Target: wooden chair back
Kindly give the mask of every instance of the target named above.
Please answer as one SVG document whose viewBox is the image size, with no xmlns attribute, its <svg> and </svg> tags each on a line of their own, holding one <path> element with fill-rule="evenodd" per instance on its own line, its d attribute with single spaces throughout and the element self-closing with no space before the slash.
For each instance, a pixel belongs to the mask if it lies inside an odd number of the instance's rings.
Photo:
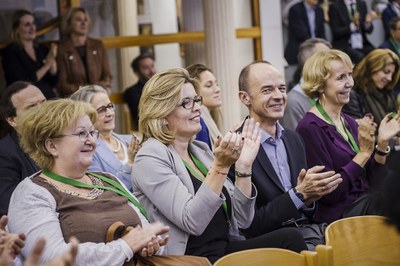
<svg viewBox="0 0 400 266">
<path fill-rule="evenodd" d="M 251 266 L 262 266 L 266 265 L 271 266 L 317 266 L 317 253 L 310 251 L 302 251 L 301 254 L 288 250 L 276 248 L 262 248 L 256 249 L 246 250 L 229 254 L 221 258 L 215 262 L 214 266 L 244 266 L 242 265 Z"/>
<path fill-rule="evenodd" d="M 324 257 L 333 259 L 333 266 L 379 266 L 400 265 L 400 235 L 396 229 L 386 223 L 386 218 L 381 216 L 360 216 L 356 217 L 345 218 L 334 222 L 327 227 L 325 235 L 326 241 L 326 246 L 331 246 L 331 251 L 325 247 L 317 247 L 317 251 L 320 261 Z M 327 266 L 331 265 L 328 260 L 327 264 L 322 264 Z"/>
</svg>

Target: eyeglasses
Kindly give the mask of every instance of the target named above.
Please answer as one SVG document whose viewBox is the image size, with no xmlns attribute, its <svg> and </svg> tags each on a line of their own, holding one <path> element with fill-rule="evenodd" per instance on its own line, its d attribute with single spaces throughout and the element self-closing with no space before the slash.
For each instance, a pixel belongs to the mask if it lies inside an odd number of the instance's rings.
<svg viewBox="0 0 400 266">
<path fill-rule="evenodd" d="M 115 105 L 112 103 L 107 104 L 109 105 L 99 107 L 98 109 L 97 107 L 97 113 L 101 115 L 106 113 L 107 109 L 113 110 L 115 109 Z"/>
<path fill-rule="evenodd" d="M 184 109 L 188 109 L 189 110 L 194 108 L 195 103 L 196 103 L 201 106 L 203 102 L 203 100 L 202 96 L 198 96 L 198 95 L 193 98 L 184 98 L 181 104 L 177 105 L 183 107 Z"/>
<path fill-rule="evenodd" d="M 99 132 L 98 130 L 94 130 L 88 131 L 84 130 L 77 133 L 62 135 L 60 135 L 54 138 L 57 138 L 69 136 L 78 136 L 80 140 L 84 142 L 85 141 L 89 138 L 89 135 L 96 140 L 97 140 L 99 136 Z"/>
</svg>

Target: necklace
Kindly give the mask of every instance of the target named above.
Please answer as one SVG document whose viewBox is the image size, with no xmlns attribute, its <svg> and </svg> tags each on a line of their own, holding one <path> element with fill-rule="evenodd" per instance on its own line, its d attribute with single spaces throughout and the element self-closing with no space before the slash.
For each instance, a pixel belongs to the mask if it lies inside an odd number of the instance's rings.
<svg viewBox="0 0 400 266">
<path fill-rule="evenodd" d="M 114 149 L 111 147 L 112 152 L 114 153 L 118 153 L 121 149 L 121 143 L 117 138 L 113 136 L 113 139 L 116 140 L 117 144 L 117 148 L 115 149 Z"/>
</svg>

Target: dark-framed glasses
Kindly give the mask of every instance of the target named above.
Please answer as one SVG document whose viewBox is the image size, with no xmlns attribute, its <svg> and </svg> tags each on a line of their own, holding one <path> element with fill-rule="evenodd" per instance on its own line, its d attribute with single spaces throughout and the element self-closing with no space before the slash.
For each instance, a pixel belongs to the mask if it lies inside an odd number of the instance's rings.
<svg viewBox="0 0 400 266">
<path fill-rule="evenodd" d="M 107 110 L 108 109 L 113 110 L 115 109 L 115 105 L 112 103 L 107 104 L 106 106 L 102 106 L 98 108 L 97 109 L 97 113 L 101 115 L 101 114 L 105 114 Z"/>
<path fill-rule="evenodd" d="M 90 131 L 84 130 L 81 131 L 77 133 L 74 133 L 70 134 L 60 135 L 54 138 L 57 138 L 69 136 L 78 136 L 80 140 L 84 142 L 85 141 L 89 138 L 89 135 L 96 140 L 98 139 L 99 135 L 99 131 L 97 130 L 92 130 Z"/>
<path fill-rule="evenodd" d="M 189 98 L 189 97 L 183 99 L 181 103 L 177 106 L 180 106 L 186 109 L 190 110 L 194 108 L 194 106 L 196 103 L 201 106 L 203 102 L 203 97 L 198 95 L 193 98 Z"/>
</svg>

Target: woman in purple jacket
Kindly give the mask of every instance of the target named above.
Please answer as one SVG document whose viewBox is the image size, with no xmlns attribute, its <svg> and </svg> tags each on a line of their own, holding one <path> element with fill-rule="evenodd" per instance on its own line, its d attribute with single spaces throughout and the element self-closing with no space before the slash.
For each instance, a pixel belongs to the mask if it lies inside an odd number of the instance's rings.
<svg viewBox="0 0 400 266">
<path fill-rule="evenodd" d="M 343 106 L 349 102 L 350 92 L 354 84 L 352 76 L 352 62 L 346 54 L 337 50 L 316 52 L 305 64 L 303 71 L 304 82 L 302 88 L 310 98 L 319 98 L 316 103 L 299 123 L 297 130 L 304 140 L 306 148 L 308 166 L 325 165 L 325 171 L 332 170 L 341 174 L 343 181 L 336 190 L 319 200 L 315 215 L 315 221 L 329 223 L 341 218 L 344 212 L 358 199 L 374 190 L 379 188 L 386 175 L 386 156 L 390 153 L 389 140 L 400 131 L 400 115 L 389 114 L 384 117 L 378 129 L 371 116 L 366 116 L 357 121 L 342 112 Z M 372 204 L 376 198 L 369 197 Z M 377 208 L 366 211 L 377 211 Z M 379 130 L 376 138 L 375 130 Z"/>
</svg>

